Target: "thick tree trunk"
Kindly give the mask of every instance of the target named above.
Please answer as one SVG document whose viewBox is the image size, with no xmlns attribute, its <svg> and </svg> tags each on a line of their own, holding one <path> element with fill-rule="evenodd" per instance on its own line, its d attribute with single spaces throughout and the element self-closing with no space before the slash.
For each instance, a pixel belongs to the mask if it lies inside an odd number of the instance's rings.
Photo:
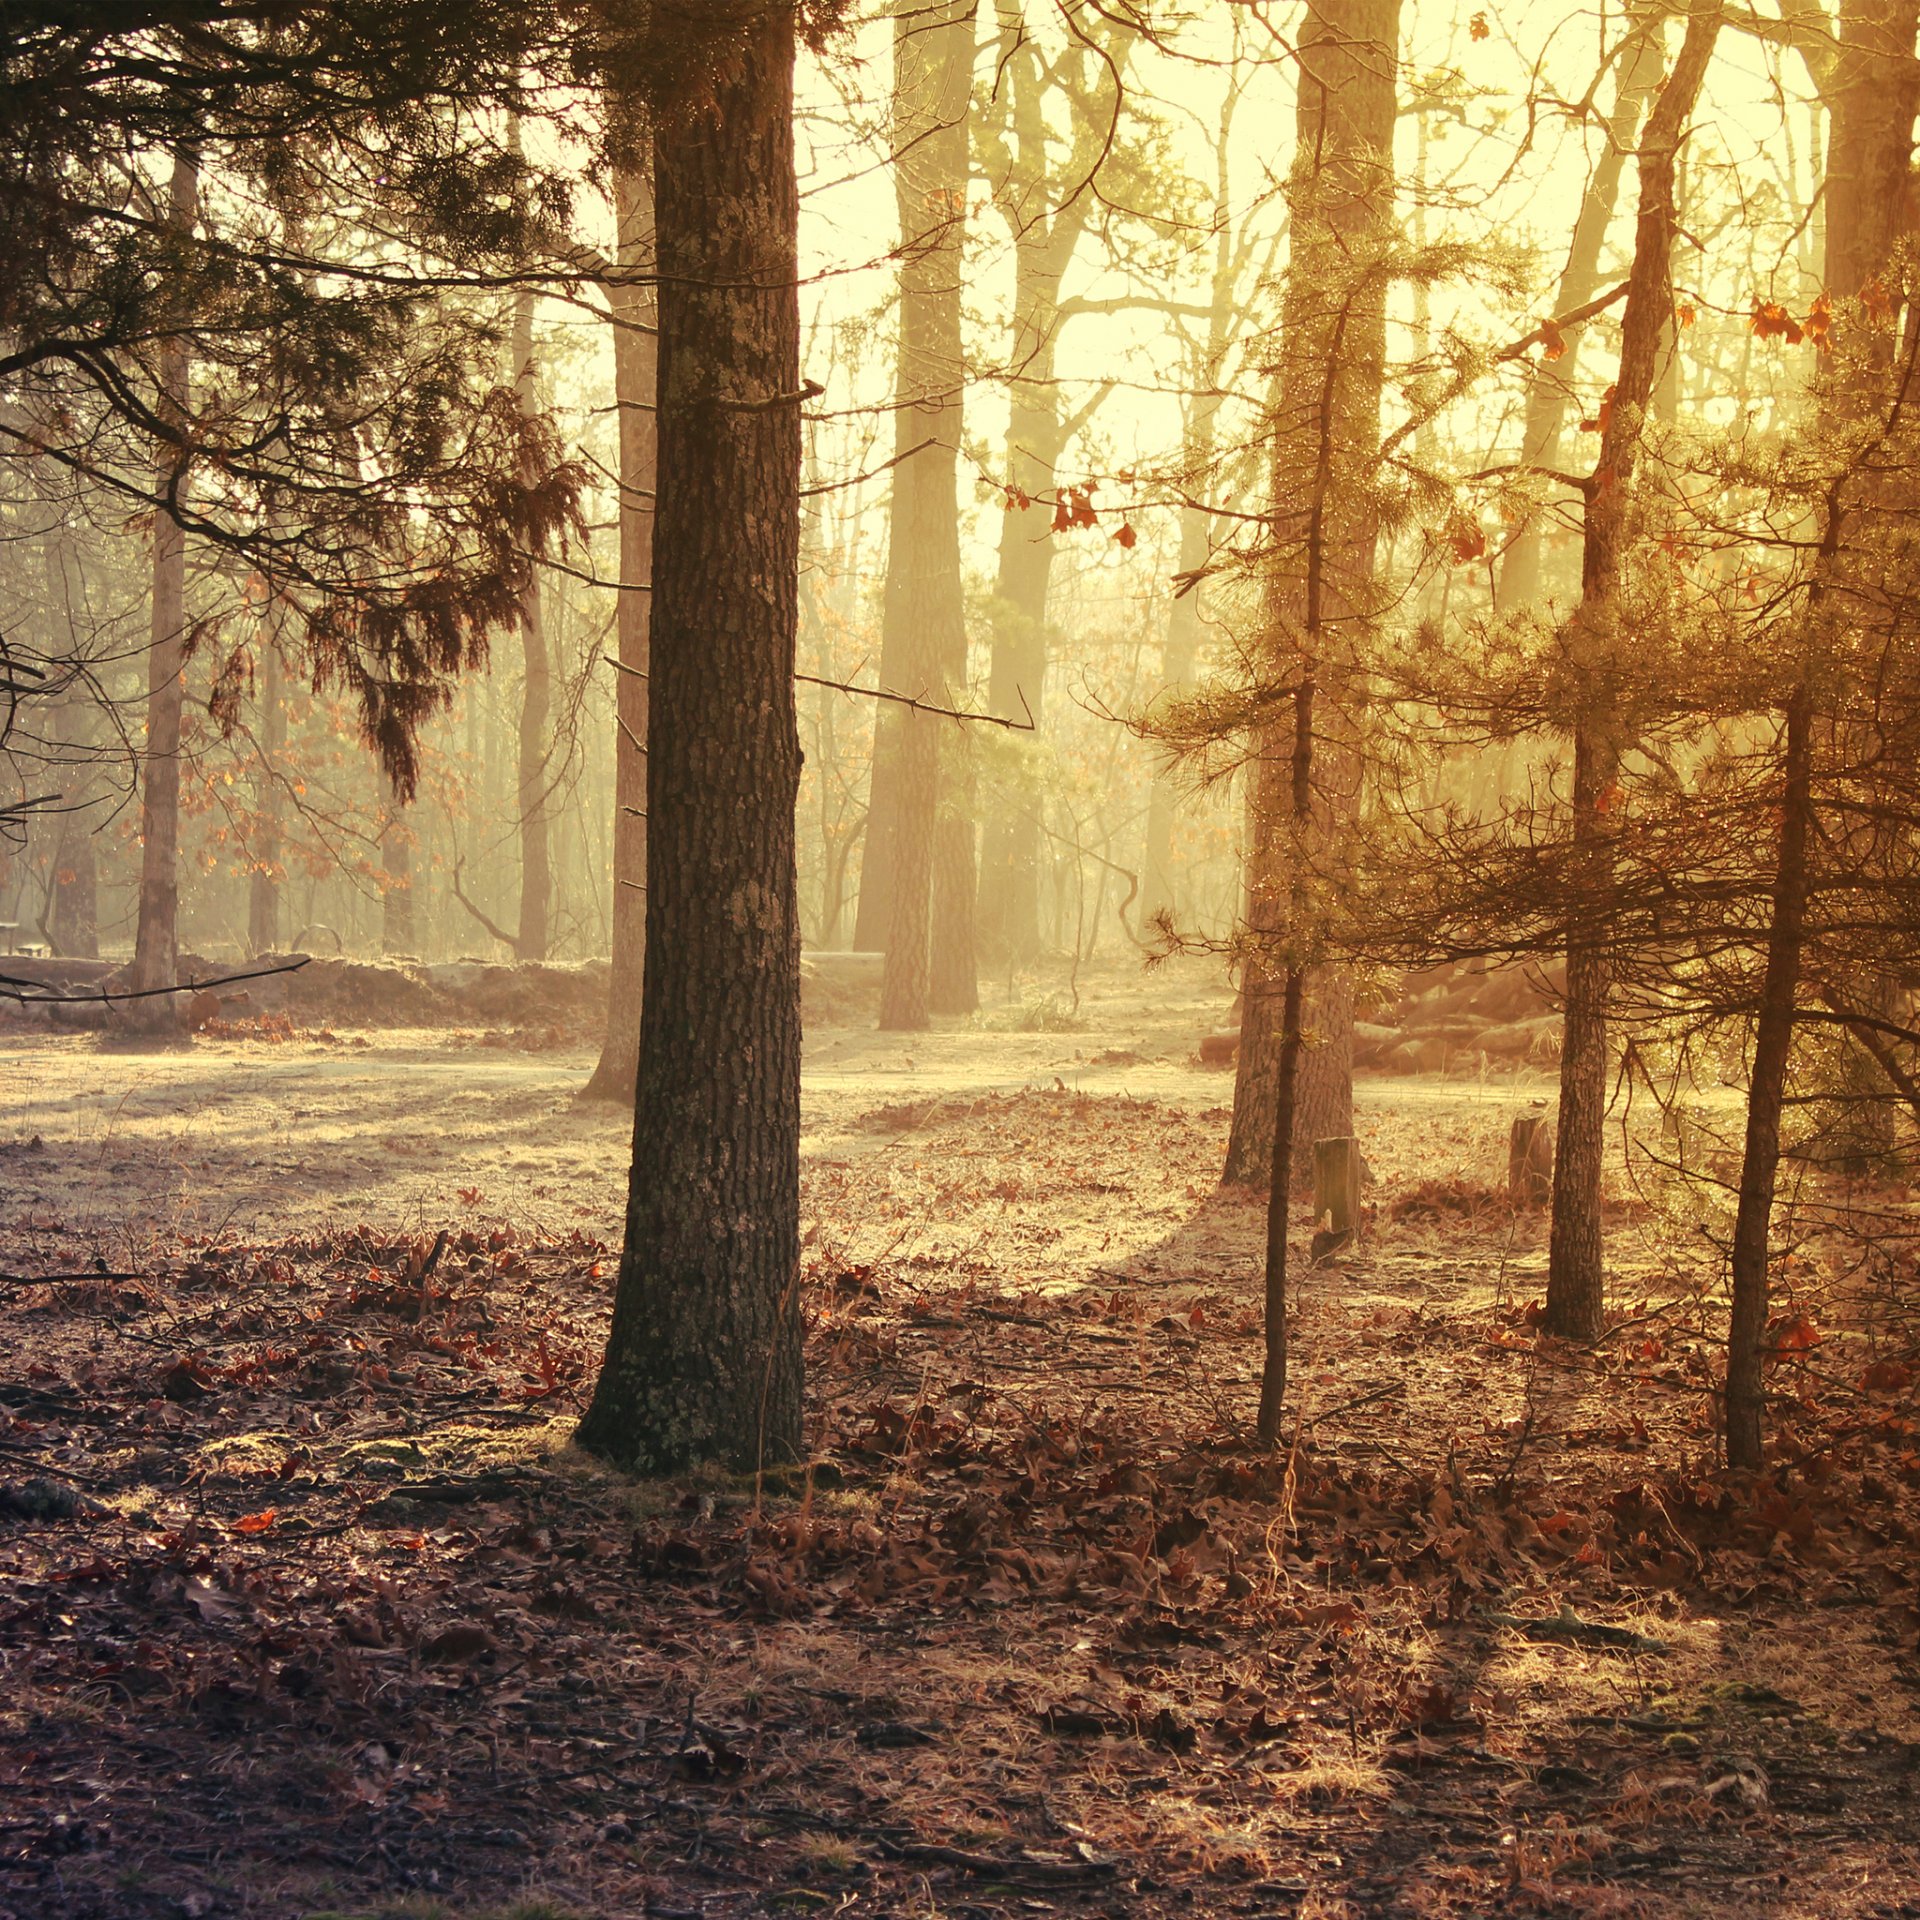
<svg viewBox="0 0 1920 1920">
<path fill-rule="evenodd" d="M 546 734 L 551 706 L 551 667 L 545 631 L 542 591 L 537 570 L 530 577 L 521 598 L 520 622 L 523 656 L 523 680 L 517 732 L 517 805 L 519 824 L 521 882 L 515 951 L 518 961 L 544 961 L 548 952 L 552 895 Z M 523 416 L 539 411 L 532 334 L 534 294 L 529 286 L 516 291 L 513 314 L 512 347 L 516 392 Z"/>
<path fill-rule="evenodd" d="M 165 504 L 154 515 L 152 613 L 149 658 L 147 730 L 142 775 L 142 862 L 132 986 L 142 992 L 175 985 L 178 977 L 178 846 L 186 624 L 185 530 Z M 170 425 L 186 426 L 191 366 L 187 340 L 174 336 L 160 346 L 161 407 Z M 169 223 L 177 233 L 190 233 L 195 220 L 198 188 L 198 158 L 184 150 L 175 156 L 169 188 Z M 178 1029 L 181 1011 L 170 996 L 130 1004 L 131 1024 L 158 1032 Z M 177 500 L 188 482 L 187 452 L 170 450 L 161 460 L 159 486 L 167 500 Z"/>
<path fill-rule="evenodd" d="M 255 832 L 250 852 L 249 905 L 249 947 L 254 955 L 277 952 L 281 938 L 280 907 L 282 856 L 280 809 L 280 761 L 286 738 L 284 671 L 274 613 L 270 611 L 263 630 L 258 679 L 258 706 L 254 779 Z"/>
<path fill-rule="evenodd" d="M 1647 122 L 1639 160 L 1640 197 L 1634 251 L 1622 324 L 1621 359 L 1594 472 L 1586 486 L 1581 601 L 1567 636 L 1568 664 L 1576 686 L 1571 874 L 1575 893 L 1569 921 L 1566 1004 L 1545 1328 L 1562 1338 L 1593 1339 L 1602 1331 L 1604 1245 L 1601 1212 L 1608 1068 L 1607 1013 L 1612 834 L 1618 822 L 1619 714 L 1624 688 L 1636 668 L 1617 614 L 1626 553 L 1627 510 L 1663 341 L 1674 316 L 1671 278 L 1677 159 L 1721 27 L 1718 0 L 1695 0 L 1680 53 Z"/>
<path fill-rule="evenodd" d="M 1272 449 L 1274 561 L 1270 671 L 1277 687 L 1306 676 L 1319 682 L 1321 731 L 1331 746 L 1319 754 L 1309 812 L 1302 814 L 1293 793 L 1293 742 L 1278 726 L 1262 730 L 1249 803 L 1248 934 L 1233 1118 L 1223 1179 L 1232 1185 L 1265 1186 L 1274 1167 L 1279 1068 L 1287 1042 L 1283 1014 L 1290 973 L 1305 962 L 1286 945 L 1306 938 L 1299 910 L 1307 862 L 1335 842 L 1358 797 L 1358 769 L 1343 689 L 1359 626 L 1369 615 L 1377 533 L 1364 491 L 1377 457 L 1385 349 L 1385 277 L 1373 270 L 1391 232 L 1400 0 L 1310 0 L 1299 43 L 1302 66 L 1292 198 L 1292 251 L 1282 309 L 1281 365 Z M 1314 1129 L 1351 1133 L 1351 989 L 1315 968 L 1307 978 L 1297 1077 L 1299 1107 L 1312 1123 L 1290 1133 L 1293 1180 L 1309 1177 Z"/>
<path fill-rule="evenodd" d="M 656 293 L 652 281 L 617 284 L 608 293 L 615 324 L 616 403 L 619 413 L 621 582 L 617 606 L 618 656 L 625 670 L 616 673 L 615 795 L 611 956 L 607 1029 L 599 1062 L 585 1090 L 586 1096 L 632 1102 L 637 1079 L 645 944 L 647 849 L 646 805 L 650 594 L 655 506 Z M 651 178 L 639 168 L 616 172 L 617 264 L 629 276 L 652 273 L 654 226 Z"/>
<path fill-rule="evenodd" d="M 893 167 L 901 232 L 895 468 L 882 653 L 902 663 L 897 690 L 950 706 L 964 690 L 967 648 L 961 568 L 957 474 L 964 376 L 961 302 L 968 149 L 967 112 L 972 67 L 974 0 L 896 0 Z M 893 728 L 897 765 L 888 882 L 892 895 L 885 948 L 879 1025 L 892 1031 L 925 1028 L 930 1016 L 930 922 L 941 777 L 941 729 L 956 724 L 902 709 Z"/>
<path fill-rule="evenodd" d="M 1920 63 L 1914 58 L 1920 31 L 1920 0 L 1841 0 L 1838 45 L 1825 96 L 1832 115 L 1821 200 L 1825 211 L 1825 288 L 1836 300 L 1857 295 L 1885 266 L 1907 221 L 1912 194 L 1908 178 L 1920 92 Z"/>
<path fill-rule="evenodd" d="M 624 1249 L 606 1360 L 578 1439 L 584 1447 L 633 1470 L 663 1472 L 715 1457 L 746 1470 L 801 1451 L 802 1349 L 798 1288 L 800 1003 L 795 821 L 800 765 L 794 687 L 799 539 L 798 200 L 793 141 L 794 20 L 790 8 L 745 14 L 704 98 L 655 126 L 657 249 L 660 270 L 659 481 L 652 637 L 647 956 L 633 1160 Z M 655 22 L 684 33 L 710 18 L 704 0 L 655 0 Z"/>
<path fill-rule="evenodd" d="M 940 808 L 935 826 L 928 1008 L 936 1015 L 964 1016 L 979 1010 L 975 914 L 977 878 L 974 817 L 975 780 L 971 760 L 971 742 L 950 729 L 943 741 Z"/>
<path fill-rule="evenodd" d="M 1780 1130 L 1788 1060 L 1793 1034 L 1809 886 L 1808 847 L 1811 825 L 1812 704 L 1810 686 L 1802 684 L 1789 707 L 1786 726 L 1782 818 L 1764 977 L 1755 1035 L 1744 1150 L 1731 1260 L 1732 1310 L 1726 1383 L 1726 1454 L 1730 1467 L 1756 1469 L 1762 1464 L 1764 1397 L 1762 1374 L 1769 1285 L 1769 1237 L 1780 1150 Z"/>
</svg>

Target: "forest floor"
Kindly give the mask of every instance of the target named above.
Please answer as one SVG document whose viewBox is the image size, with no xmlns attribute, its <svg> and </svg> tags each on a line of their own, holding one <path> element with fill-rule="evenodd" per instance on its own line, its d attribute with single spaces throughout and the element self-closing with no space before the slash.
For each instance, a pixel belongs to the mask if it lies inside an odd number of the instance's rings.
<svg viewBox="0 0 1920 1920">
<path fill-rule="evenodd" d="M 1723 1322 L 1711 1201 L 1625 1176 L 1611 1218 L 1614 1330 L 1588 1350 L 1537 1337 L 1545 1232 L 1502 1197 L 1508 1122 L 1551 1097 L 1539 1073 L 1363 1081 L 1357 1122 L 1375 1176 L 1367 1231 L 1298 1294 L 1294 1446 L 1273 1458 L 1250 1443 L 1259 1343 L 1261 1207 L 1217 1191 L 1232 1080 L 1194 1057 L 1226 1006 L 1196 969 L 1098 978 L 1077 1009 L 1030 993 L 967 1028 L 903 1041 L 847 1026 L 810 1034 L 803 1097 L 812 1470 L 800 1480 L 628 1484 L 570 1450 L 616 1270 L 628 1121 L 576 1099 L 592 1050 L 467 1031 L 244 1030 L 141 1056 L 80 1036 L 0 1036 L 0 1913 L 12 1920 L 456 1916 L 1629 1914 L 1920 1915 L 1920 1482 L 1912 1246 L 1826 1234 L 1790 1260 L 1777 1338 L 1777 1463 L 1756 1480 L 1716 1472 L 1712 1385 Z"/>
</svg>

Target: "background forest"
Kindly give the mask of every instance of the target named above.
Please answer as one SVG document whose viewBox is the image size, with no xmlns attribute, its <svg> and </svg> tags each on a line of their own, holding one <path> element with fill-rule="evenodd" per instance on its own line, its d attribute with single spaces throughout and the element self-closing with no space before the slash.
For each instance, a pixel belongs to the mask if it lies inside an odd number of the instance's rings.
<svg viewBox="0 0 1920 1920">
<path fill-rule="evenodd" d="M 0 1819 L 0 1898 L 25 1915 L 982 1912 L 1908 1912 L 1916 1685 L 1920 824 L 1920 0 L 1416 7 L 1401 0 L 433 0 L 0 5 L 0 1083 L 7 1087 L 0 1419 L 0 1756 L 21 1812 Z"/>
</svg>

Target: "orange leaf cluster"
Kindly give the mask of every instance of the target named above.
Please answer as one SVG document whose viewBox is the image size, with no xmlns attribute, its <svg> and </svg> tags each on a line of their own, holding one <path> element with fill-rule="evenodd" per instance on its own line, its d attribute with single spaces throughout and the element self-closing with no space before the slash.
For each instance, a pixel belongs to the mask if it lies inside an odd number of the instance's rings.
<svg viewBox="0 0 1920 1920">
<path fill-rule="evenodd" d="M 1058 533 L 1097 525 L 1097 517 L 1092 504 L 1093 483 L 1089 482 L 1085 487 L 1065 487 L 1056 501 L 1051 530 Z"/>
</svg>

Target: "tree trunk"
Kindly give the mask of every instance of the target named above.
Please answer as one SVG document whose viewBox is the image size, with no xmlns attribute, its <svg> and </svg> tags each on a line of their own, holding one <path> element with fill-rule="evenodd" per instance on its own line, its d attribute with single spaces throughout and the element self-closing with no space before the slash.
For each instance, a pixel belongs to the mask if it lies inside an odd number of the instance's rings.
<svg viewBox="0 0 1920 1920">
<path fill-rule="evenodd" d="M 1005 101 L 1005 177 L 990 182 L 1013 239 L 1015 284 L 1009 355 L 1010 406 L 1004 482 L 1037 503 L 1056 490 L 1063 450 L 1104 396 L 1097 394 L 1072 416 L 1063 418 L 1057 368 L 1063 280 L 1100 197 L 1089 184 L 1113 135 L 1118 103 L 1096 98 L 1091 76 L 1119 87 L 1136 38 L 1119 8 L 1079 24 L 1067 54 L 1050 61 L 1027 28 L 1021 0 L 996 0 L 996 98 Z M 989 794 L 982 835 L 976 923 L 981 949 L 997 960 L 1027 961 L 1040 953 L 1040 885 L 1045 797 L 1039 790 L 1042 741 L 1025 735 L 1014 748 L 1027 772 Z M 1049 650 L 1048 603 L 1055 548 L 1045 510 L 1007 512 L 1001 531 L 990 634 L 989 705 L 992 712 L 1043 719 Z M 1063 157 L 1048 107 L 1064 96 L 1071 146 Z"/>
<path fill-rule="evenodd" d="M 517 733 L 517 807 L 519 824 L 521 883 L 515 953 L 520 962 L 544 961 L 548 952 L 552 895 L 551 851 L 548 819 L 547 728 L 551 705 L 551 667 L 545 632 L 542 590 L 537 570 L 531 573 L 521 598 L 520 621 L 523 655 L 522 693 Z M 521 414 L 529 417 L 538 411 L 537 374 L 533 354 L 533 290 L 523 286 L 514 295 L 512 350 L 516 390 Z"/>
<path fill-rule="evenodd" d="M 1171 601 L 1163 646 L 1161 679 L 1163 692 L 1179 696 L 1195 676 L 1202 622 L 1203 588 L 1196 577 L 1212 556 L 1213 517 L 1204 501 L 1217 483 L 1213 472 L 1227 355 L 1236 331 L 1246 324 L 1246 314 L 1236 305 L 1235 292 L 1241 267 L 1231 184 L 1231 137 L 1243 86 L 1237 73 L 1231 78 L 1215 137 L 1214 251 L 1206 341 L 1193 360 L 1186 403 L 1183 461 L 1187 494 L 1179 518 L 1179 573 L 1191 583 Z M 1140 918 L 1146 928 L 1178 909 L 1171 851 L 1178 798 L 1170 767 L 1155 768 L 1149 800 L 1141 878 Z"/>
<path fill-rule="evenodd" d="M 1813 688 L 1822 678 L 1822 604 L 1841 537 L 1839 490 L 1829 502 L 1821 559 L 1809 608 L 1810 655 L 1786 712 L 1780 833 L 1769 920 L 1766 966 L 1756 1027 L 1731 1265 L 1732 1306 L 1726 1390 L 1726 1456 L 1729 1467 L 1757 1470 L 1763 1463 L 1765 1333 L 1768 1316 L 1771 1217 L 1780 1155 L 1780 1134 L 1812 885 L 1812 847 L 1815 837 Z M 1836 299 L 1856 296 L 1885 265 L 1902 231 L 1920 80 L 1914 49 L 1920 34 L 1920 0 L 1844 0 L 1837 53 L 1825 78 L 1832 123 L 1822 201 L 1826 211 L 1826 287 Z M 1847 411 L 1848 394 L 1829 389 L 1826 404 L 1838 415 Z M 1869 995 L 1885 984 L 1871 978 L 1861 984 Z"/>
<path fill-rule="evenodd" d="M 387 807 L 381 842 L 382 950 L 384 954 L 417 956 L 419 949 L 415 896 L 412 828 L 406 817 L 404 805 L 387 776 L 380 775 L 386 790 Z"/>
<path fill-rule="evenodd" d="M 631 1102 L 636 1089 L 645 946 L 647 849 L 646 798 L 650 597 L 656 481 L 655 389 L 657 297 L 651 281 L 619 284 L 608 290 L 615 327 L 615 384 L 619 417 L 621 582 L 617 604 L 618 657 L 626 671 L 616 672 L 615 794 L 611 957 L 607 1027 L 599 1062 L 585 1090 L 586 1096 Z M 616 172 L 617 264 L 629 276 L 653 271 L 654 219 L 650 173 L 638 166 Z"/>
<path fill-rule="evenodd" d="M 1811 688 L 1804 682 L 1788 709 L 1785 744 L 1783 809 L 1764 977 L 1755 1037 L 1731 1264 L 1732 1310 L 1726 1383 L 1726 1452 L 1729 1467 L 1756 1469 L 1762 1464 L 1764 1397 L 1762 1375 L 1768 1303 L 1770 1225 L 1780 1151 L 1780 1128 L 1788 1058 L 1793 1034 L 1809 885 L 1808 846 L 1811 823 Z"/>
<path fill-rule="evenodd" d="M 142 862 L 132 986 L 142 992 L 176 985 L 178 977 L 178 846 L 186 625 L 185 529 L 164 503 L 154 515 L 152 614 L 149 658 L 147 731 L 142 776 Z M 191 370 L 188 340 L 175 335 L 160 342 L 160 403 L 167 423 L 186 428 Z M 184 149 L 175 156 L 169 188 L 169 222 L 175 233 L 189 234 L 196 218 L 198 158 Z M 178 1030 L 181 1011 L 170 996 L 130 1004 L 131 1024 L 152 1031 Z M 176 501 L 187 485 L 190 461 L 183 445 L 162 455 L 158 480 L 165 501 Z"/>
<path fill-rule="evenodd" d="M 258 717 L 254 779 L 255 832 L 250 854 L 249 907 L 249 948 L 254 955 L 278 952 L 281 938 L 280 903 L 282 859 L 279 779 L 286 734 L 284 667 L 278 640 L 276 610 L 270 610 L 263 625 L 258 686 Z"/>
<path fill-rule="evenodd" d="M 1631 152 L 1646 102 L 1661 74 L 1664 15 L 1641 19 L 1620 70 L 1606 136 L 1582 199 L 1566 261 L 1555 294 L 1554 313 L 1570 313 L 1600 293 L 1600 261 L 1615 211 L 1626 157 Z M 1558 465 L 1560 440 L 1569 403 L 1583 329 L 1569 329 L 1563 359 L 1542 361 L 1533 371 L 1527 394 L 1520 459 L 1530 467 Z M 1539 598 L 1542 588 L 1543 523 L 1537 514 L 1521 525 L 1506 549 L 1498 578 L 1501 608 L 1512 608 Z"/>
<path fill-rule="evenodd" d="M 97 794 L 95 704 L 85 683 L 75 685 L 58 703 L 54 719 L 62 774 L 62 808 L 55 847 L 47 933 L 55 951 L 62 956 L 98 958 L 98 867 L 92 806 Z M 64 653 L 77 665 L 82 655 L 78 623 L 73 616 L 69 550 L 65 533 L 57 528 L 44 536 L 43 559 L 52 618 L 64 629 Z"/>
<path fill-rule="evenodd" d="M 1292 1120 L 1292 1181 L 1309 1177 L 1312 1138 L 1351 1132 L 1352 1000 L 1350 986 L 1313 967 L 1300 982 L 1303 1030 L 1289 1036 L 1282 1014 L 1292 974 L 1307 964 L 1283 948 L 1309 939 L 1299 910 L 1308 861 L 1334 844 L 1359 795 L 1357 762 L 1343 695 L 1358 624 L 1369 617 L 1377 532 L 1365 493 L 1377 456 L 1385 352 L 1385 277 L 1374 269 L 1392 232 L 1399 0 L 1311 0 L 1298 44 L 1303 65 L 1292 181 L 1292 244 L 1282 315 L 1281 364 L 1272 446 L 1274 581 L 1269 606 L 1274 637 L 1268 668 L 1277 687 L 1300 679 L 1316 680 L 1320 692 L 1319 726 L 1331 749 L 1320 753 L 1309 812 L 1301 813 L 1291 772 L 1295 746 L 1278 727 L 1261 729 L 1251 793 L 1247 887 L 1250 950 L 1243 965 L 1242 1034 L 1224 1179 L 1230 1184 L 1265 1185 L 1277 1164 L 1275 1128 Z M 1313 1131 L 1298 1124 L 1300 1115 L 1278 1116 L 1278 1080 L 1288 1045 L 1298 1048 L 1296 1100 L 1310 1114 Z"/>
<path fill-rule="evenodd" d="M 1604 1246 L 1601 1213 L 1608 1064 L 1607 1013 L 1612 834 L 1618 821 L 1619 719 L 1622 693 L 1632 674 L 1631 637 L 1621 632 L 1618 608 L 1626 551 L 1627 508 L 1663 341 L 1673 316 L 1671 277 L 1677 159 L 1721 27 L 1718 0 L 1695 0 L 1680 53 L 1647 122 L 1639 160 L 1640 201 L 1622 329 L 1621 359 L 1594 472 L 1586 485 L 1581 601 L 1567 636 L 1568 663 L 1577 691 L 1571 722 L 1574 748 L 1571 873 L 1576 893 L 1569 920 L 1565 1019 L 1545 1329 L 1563 1338 L 1590 1340 L 1602 1332 Z"/>
<path fill-rule="evenodd" d="M 970 740 L 954 727 L 943 738 L 940 809 L 935 824 L 929 991 L 929 1009 L 940 1016 L 964 1016 L 979 1010 L 975 914 L 977 881 L 974 816 L 975 781 Z"/>
<path fill-rule="evenodd" d="M 882 652 L 903 668 L 895 689 L 949 706 L 964 689 L 967 646 L 961 571 L 957 473 L 964 375 L 961 301 L 967 172 L 967 109 L 972 67 L 974 0 L 895 0 L 894 176 L 901 233 L 895 467 Z M 891 891 L 880 1012 L 882 1030 L 925 1029 L 930 1017 L 930 921 L 941 777 L 941 729 L 957 723 L 902 709 L 892 729 L 896 764 L 888 885 Z"/>
<path fill-rule="evenodd" d="M 634 1471 L 667 1472 L 713 1457 L 745 1470 L 798 1455 L 802 1440 L 802 1339 L 798 1296 L 800 973 L 794 822 L 800 767 L 794 688 L 799 540 L 798 203 L 792 120 L 795 41 L 792 9 L 777 6 L 744 16 L 698 105 L 665 114 L 654 129 L 659 273 L 659 495 L 653 595 L 647 952 L 633 1162 L 623 1254 L 606 1359 L 578 1439 L 584 1447 Z M 709 18 L 704 0 L 655 0 L 655 22 L 685 34 Z"/>
</svg>

